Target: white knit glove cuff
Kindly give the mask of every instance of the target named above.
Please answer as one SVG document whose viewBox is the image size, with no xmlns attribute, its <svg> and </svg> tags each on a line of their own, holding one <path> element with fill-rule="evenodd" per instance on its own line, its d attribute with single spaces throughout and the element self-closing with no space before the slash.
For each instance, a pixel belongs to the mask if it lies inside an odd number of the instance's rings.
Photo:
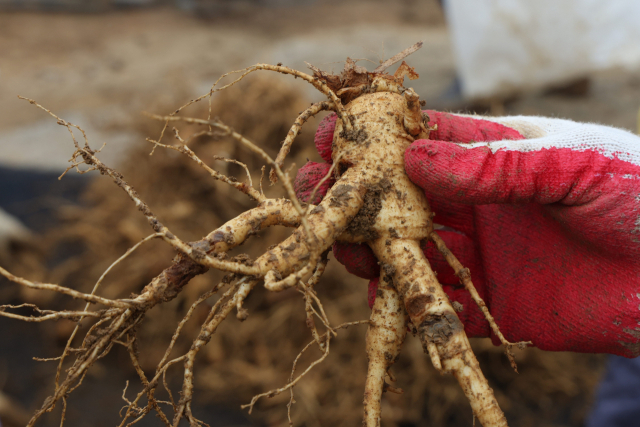
<svg viewBox="0 0 640 427">
<path fill-rule="evenodd" d="M 595 150 L 610 158 L 617 158 L 640 166 L 640 137 L 628 131 L 601 125 L 589 123 L 580 123 L 569 120 L 531 116 L 516 116 L 494 117 L 472 116 L 473 117 L 496 122 L 512 128 L 520 132 L 526 138 L 522 140 L 504 140 L 492 142 L 483 142 L 464 144 L 465 147 L 471 147 L 487 146 L 494 152 L 500 149 L 515 151 L 527 152 L 553 148 L 567 148 L 577 151 Z"/>
</svg>

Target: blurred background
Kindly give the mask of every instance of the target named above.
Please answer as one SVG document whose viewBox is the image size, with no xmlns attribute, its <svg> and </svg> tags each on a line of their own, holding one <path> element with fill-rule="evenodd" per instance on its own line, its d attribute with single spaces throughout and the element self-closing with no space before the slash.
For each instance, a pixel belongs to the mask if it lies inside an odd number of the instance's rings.
<svg viewBox="0 0 640 427">
<path fill-rule="evenodd" d="M 425 46 L 406 60 L 421 76 L 411 84 L 432 109 L 492 115 L 518 114 L 551 116 L 604 124 L 637 131 L 640 102 L 640 6 L 633 1 L 506 1 L 366 0 L 0 0 L 0 265 L 27 278 L 89 290 L 106 267 L 151 230 L 129 199 L 108 180 L 94 174 L 70 174 L 58 181 L 73 150 L 68 131 L 17 95 L 33 98 L 63 118 L 84 128 L 94 149 L 106 144 L 99 158 L 120 170 L 164 222 L 185 240 L 196 240 L 252 205 L 174 153 L 159 151 L 149 158 L 150 144 L 144 138 L 158 136 L 158 124 L 141 115 L 142 111 L 165 114 L 206 91 L 221 74 L 260 62 L 279 63 L 305 71 L 305 60 L 324 70 L 339 72 L 347 56 L 370 68 L 421 39 Z M 286 384 L 295 355 L 309 340 L 302 299 L 294 292 L 272 295 L 259 290 L 246 302 L 251 316 L 242 325 L 234 317 L 223 324 L 196 364 L 195 415 L 213 426 L 268 426 L 285 424 L 288 394 L 260 401 L 251 416 L 238 408 L 255 394 Z M 583 426 L 607 360 L 603 355 L 545 353 L 532 348 L 517 353 L 519 374 L 513 372 L 502 352 L 487 340 L 472 340 L 480 362 L 512 426 Z M 34 362 L 31 357 L 55 357 L 61 353 L 74 323 L 28 324 L 0 317 L 0 419 L 4 426 L 21 426 L 52 391 L 56 362 Z M 359 425 L 366 364 L 363 326 L 343 331 L 332 345 L 332 354 L 295 388 L 296 400 L 292 413 L 295 426 Z M 321 97 L 310 86 L 284 76 L 256 73 L 213 99 L 212 113 L 275 155 L 297 113 Z M 384 426 L 470 426 L 471 411 L 455 380 L 435 373 L 416 339 L 408 338 L 400 360 L 393 368 L 404 395 L 386 394 L 383 401 Z M 124 385 L 129 380 L 128 397 L 141 388 L 124 349 L 117 348 L 91 370 L 82 387 L 68 398 L 67 426 L 111 426 L 118 423 Z M 153 371 L 185 309 L 220 277 L 212 272 L 194 279 L 179 298 L 150 312 L 139 335 L 143 368 Z M 333 324 L 368 318 L 365 281 L 351 276 L 333 259 L 318 289 Z M 137 291 L 169 264 L 174 253 L 160 242 L 152 242 L 115 269 L 100 293 L 108 297 L 121 297 Z M 78 308 L 80 303 L 53 295 L 28 292 L 0 279 L 0 305 L 30 301 L 46 308 Z M 216 155 L 241 159 L 259 179 L 260 160 L 230 142 L 198 138 L 192 147 L 204 160 Z M 298 167 L 309 160 L 320 161 L 311 141 L 321 115 L 306 126 L 289 158 Z M 284 238 L 286 230 L 274 230 L 250 241 L 242 250 L 254 256 Z M 178 351 L 186 351 L 208 309 L 202 306 L 178 343 Z M 241 168 L 211 160 L 211 165 L 244 180 Z M 205 118 L 208 106 L 195 104 L 185 114 Z M 59 425 L 59 407 L 39 425 Z M 168 381 L 178 389 L 182 374 L 176 367 Z M 156 425 L 159 421 L 150 415 L 140 425 Z M 311 351 L 303 365 L 319 356 Z M 186 126 L 183 138 L 196 130 Z M 269 195 L 282 194 L 273 186 Z"/>
</svg>

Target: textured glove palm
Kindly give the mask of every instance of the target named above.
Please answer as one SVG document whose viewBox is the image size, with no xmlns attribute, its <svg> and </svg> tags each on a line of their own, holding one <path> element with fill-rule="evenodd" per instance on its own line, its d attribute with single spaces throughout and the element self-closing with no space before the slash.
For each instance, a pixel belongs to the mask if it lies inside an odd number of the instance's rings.
<svg viewBox="0 0 640 427">
<path fill-rule="evenodd" d="M 507 339 L 513 342 L 527 341 L 544 350 L 611 353 L 631 357 L 640 355 L 640 138 L 618 129 L 563 120 L 532 117 L 511 117 L 488 120 L 427 111 L 437 129 L 431 133 L 430 140 L 416 140 L 405 152 L 405 168 L 410 179 L 425 190 L 438 224 L 445 226 L 439 233 L 453 253 L 471 270 L 473 281 Z M 451 299 L 464 305 L 460 316 L 470 337 L 492 336 L 487 322 L 444 260 L 431 244 L 425 244 L 423 249 Z M 316 135 L 316 146 L 325 163 L 309 163 L 299 170 L 295 185 L 303 201 L 329 168 L 335 116 L 323 119 Z M 367 245 L 337 244 L 334 248 L 335 257 L 352 273 L 370 280 L 369 303 L 373 302 L 379 269 L 375 257 Z M 332 184 L 327 181 L 313 202 L 317 203 Z"/>
</svg>

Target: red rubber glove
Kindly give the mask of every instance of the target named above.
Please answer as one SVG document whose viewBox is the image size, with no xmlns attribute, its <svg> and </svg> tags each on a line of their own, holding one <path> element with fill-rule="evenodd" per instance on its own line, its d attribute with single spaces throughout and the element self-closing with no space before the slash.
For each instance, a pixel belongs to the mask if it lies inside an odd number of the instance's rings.
<svg viewBox="0 0 640 427">
<path fill-rule="evenodd" d="M 472 279 L 506 338 L 512 342 L 528 341 L 545 350 L 616 354 L 628 357 L 640 356 L 640 138 L 627 132 L 602 126 L 535 117 L 511 117 L 487 120 L 427 111 L 437 130 L 430 133 L 430 140 L 416 140 L 405 152 L 406 171 L 412 181 L 424 189 L 436 216 L 434 221 L 446 227 L 438 233 L 465 267 L 470 268 Z M 463 304 L 464 310 L 459 314 L 469 337 L 492 337 L 498 344 L 482 314 L 433 245 L 427 243 L 423 249 L 450 298 Z M 333 253 L 349 272 L 371 280 L 369 295 L 372 304 L 380 268 L 368 245 L 336 244 Z M 328 164 L 309 163 L 300 169 L 294 185 L 303 200 L 328 169 Z M 316 135 L 316 146 L 323 159 L 330 162 L 335 116 L 328 116 L 320 125 Z"/>
</svg>

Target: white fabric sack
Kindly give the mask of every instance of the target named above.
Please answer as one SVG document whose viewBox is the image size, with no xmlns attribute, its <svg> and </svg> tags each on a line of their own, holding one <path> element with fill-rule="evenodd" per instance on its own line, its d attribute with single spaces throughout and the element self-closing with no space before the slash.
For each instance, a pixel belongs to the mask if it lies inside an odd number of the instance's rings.
<svg viewBox="0 0 640 427">
<path fill-rule="evenodd" d="M 592 71 L 615 67 L 640 68 L 640 0 L 446 0 L 446 14 L 453 41 L 459 75 L 461 79 L 463 95 L 467 97 L 483 97 L 498 94 L 508 94 L 515 90 L 535 88 L 582 76 Z"/>
<path fill-rule="evenodd" d="M 0 208 L 0 250 L 4 250 L 12 239 L 19 239 L 26 238 L 30 235 L 30 231 L 16 218 Z"/>
</svg>

